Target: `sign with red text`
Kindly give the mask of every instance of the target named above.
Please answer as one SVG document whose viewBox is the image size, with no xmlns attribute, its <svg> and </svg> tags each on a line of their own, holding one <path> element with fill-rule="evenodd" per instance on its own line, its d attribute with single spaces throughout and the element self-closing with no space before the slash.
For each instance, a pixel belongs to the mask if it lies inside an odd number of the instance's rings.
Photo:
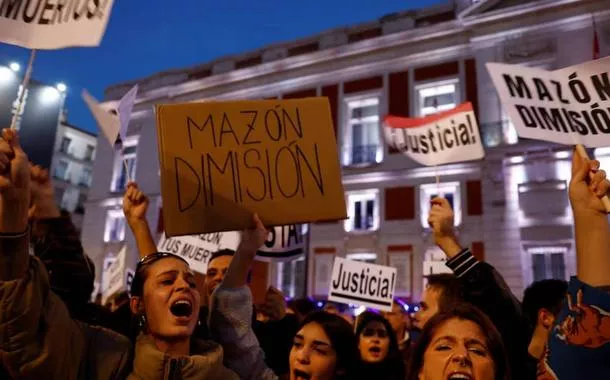
<svg viewBox="0 0 610 380">
<path fill-rule="evenodd" d="M 567 145 L 580 144 L 590 147 L 601 147 L 610 145 L 610 57 L 551 72 L 542 69 L 488 62 L 487 67 L 502 103 L 509 115 L 520 137 L 553 142 Z"/>
<path fill-rule="evenodd" d="M 56 49 L 80 46 L 99 46 L 109 19 L 114 0 L 64 0 L 60 1 L 42 0 L 2 0 L 0 4 L 0 41 L 6 43 L 20 46 L 31 49 Z"/>
<path fill-rule="evenodd" d="M 323 97 L 306 99 L 215 102 L 157 105 L 156 110 L 165 229 L 168 236 L 189 235 L 225 231 L 240 231 L 253 226 L 252 215 L 256 212 L 267 227 L 309 222 L 345 219 L 347 214 L 336 142 L 328 100 Z"/>
<path fill-rule="evenodd" d="M 471 103 L 465 103 L 453 109 L 424 117 L 414 118 L 407 118 L 388 115 L 384 120 L 384 129 L 386 140 L 391 147 L 401 152 L 415 161 L 423 165 L 432 166 L 480 159 L 484 157 L 484 152 L 475 115 Z"/>
<path fill-rule="evenodd" d="M 376 309 L 387 311 L 391 311 L 393 299 L 395 292 L 397 271 L 396 268 L 367 263 L 335 257 L 328 297 L 329 301 L 339 302 L 346 304 L 357 304 Z"/>
</svg>

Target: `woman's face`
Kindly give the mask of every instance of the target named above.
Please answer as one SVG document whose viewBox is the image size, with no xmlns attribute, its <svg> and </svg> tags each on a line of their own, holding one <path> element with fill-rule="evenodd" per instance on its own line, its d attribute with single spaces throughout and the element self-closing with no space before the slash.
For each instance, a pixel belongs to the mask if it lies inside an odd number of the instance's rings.
<svg viewBox="0 0 610 380">
<path fill-rule="evenodd" d="M 424 354 L 424 360 L 419 375 L 419 380 L 494 380 L 495 365 L 488 348 L 486 338 L 478 325 L 471 321 L 453 318 L 442 324 L 435 332 Z"/>
<path fill-rule="evenodd" d="M 290 363 L 290 380 L 302 380 L 306 379 L 317 380 L 330 380 L 335 378 L 337 357 L 329 339 L 322 327 L 317 323 L 311 322 L 301 328 L 295 336 L 289 359 Z"/>
<path fill-rule="evenodd" d="M 146 317 L 148 331 L 155 336 L 167 339 L 186 338 L 190 337 L 197 323 L 200 304 L 200 295 L 196 288 L 195 279 L 187 264 L 177 258 L 164 258 L 152 264 L 148 269 L 148 275 L 145 281 L 143 292 L 144 310 Z"/>
<path fill-rule="evenodd" d="M 376 321 L 370 321 L 364 328 L 360 334 L 358 346 L 359 346 L 360 356 L 363 361 L 367 363 L 378 363 L 384 360 L 388 356 L 390 342 L 389 333 L 383 323 Z"/>
</svg>

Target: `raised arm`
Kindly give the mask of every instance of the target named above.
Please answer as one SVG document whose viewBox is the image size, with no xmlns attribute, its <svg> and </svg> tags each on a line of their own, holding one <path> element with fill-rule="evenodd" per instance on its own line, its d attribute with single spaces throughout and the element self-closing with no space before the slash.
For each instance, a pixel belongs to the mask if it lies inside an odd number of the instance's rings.
<svg viewBox="0 0 610 380">
<path fill-rule="evenodd" d="M 149 198 L 140 190 L 135 182 L 130 182 L 127 187 L 123 200 L 123 210 L 127 221 L 133 234 L 134 234 L 140 257 L 144 257 L 157 251 L 157 248 L 152 235 L 146 216 L 149 204 Z"/>
<path fill-rule="evenodd" d="M 608 216 L 602 203 L 601 199 L 608 191 L 609 183 L 606 179 L 606 174 L 603 170 L 599 170 L 599 161 L 584 159 L 579 154 L 573 153 L 572 176 L 569 189 L 570 199 L 574 217 L 577 260 L 577 275 L 580 281 L 594 287 L 610 287 L 610 227 L 608 221 Z"/>
<path fill-rule="evenodd" d="M 223 281 L 217 288 L 212 296 L 210 318 L 209 322 L 212 337 L 223 346 L 225 355 L 225 363 L 243 379 L 277 379 L 276 375 L 265 364 L 263 352 L 252 328 L 253 300 L 247 281 L 257 250 L 265 242 L 268 232 L 258 217 L 254 215 L 253 220 L 256 228 L 245 230 L 240 243 Z"/>
</svg>

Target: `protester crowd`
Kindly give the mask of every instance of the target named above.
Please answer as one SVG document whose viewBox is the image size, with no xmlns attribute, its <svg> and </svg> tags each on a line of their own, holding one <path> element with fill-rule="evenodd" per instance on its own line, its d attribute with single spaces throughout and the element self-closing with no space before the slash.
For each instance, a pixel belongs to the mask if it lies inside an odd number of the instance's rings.
<svg viewBox="0 0 610 380">
<path fill-rule="evenodd" d="M 202 283 L 182 257 L 158 251 L 145 217 L 149 200 L 135 183 L 130 183 L 123 198 L 123 210 L 141 255 L 129 293 L 116 296 L 108 305 L 90 302 L 96 269 L 85 253 L 69 215 L 59 210 L 47 171 L 29 162 L 15 131 L 5 129 L 0 144 L 0 379 L 318 379 L 417 380 L 610 379 L 610 226 L 601 198 L 609 192 L 610 184 L 598 162 L 574 154 L 569 194 L 574 218 L 578 275 L 569 282 L 543 279 L 528 286 L 521 303 L 491 264 L 479 261 L 458 240 L 453 227 L 453 212 L 447 199 L 434 198 L 428 220 L 436 243 L 446 255 L 453 274 L 430 275 L 417 312 L 409 316 L 397 301 L 389 312 L 365 311 L 353 321 L 331 305 L 319 311 L 308 298 L 286 302 L 280 291 L 270 287 L 264 303 L 255 305 L 247 281 L 257 250 L 265 242 L 268 231 L 256 214 L 252 216 L 252 228 L 243 231 L 238 250 L 223 250 L 213 253 Z"/>
</svg>

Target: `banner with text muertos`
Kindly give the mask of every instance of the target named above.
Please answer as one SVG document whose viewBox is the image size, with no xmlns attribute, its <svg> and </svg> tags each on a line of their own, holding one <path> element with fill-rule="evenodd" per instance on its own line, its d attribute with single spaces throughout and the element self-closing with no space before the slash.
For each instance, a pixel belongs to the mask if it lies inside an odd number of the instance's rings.
<svg viewBox="0 0 610 380">
<path fill-rule="evenodd" d="M 542 69 L 488 62 L 487 67 L 503 105 L 507 111 L 520 137 L 548 141 L 567 145 L 580 144 L 590 147 L 610 146 L 610 57 L 551 72 Z"/>
<path fill-rule="evenodd" d="M 240 236 L 239 232 L 218 232 L 216 233 L 204 234 L 191 236 L 169 237 L 163 234 L 157 246 L 158 251 L 172 253 L 183 257 L 189 264 L 191 269 L 202 274 L 206 274 L 209 260 L 212 254 L 217 251 L 223 249 L 236 249 L 240 241 Z"/>
<path fill-rule="evenodd" d="M 56 49 L 79 46 L 99 46 L 109 19 L 114 0 L 62 0 L 58 1 L 44 0 L 0 0 L 0 41 L 6 43 L 20 46 L 31 49 Z"/>
<path fill-rule="evenodd" d="M 252 215 L 256 213 L 265 225 L 273 226 L 322 221 L 341 220 L 347 218 L 347 214 L 337 148 L 328 98 L 307 98 L 305 99 L 214 102 L 156 105 L 156 111 L 165 228 L 167 236 L 175 236 L 226 231 L 240 231 L 253 226 Z"/>
<path fill-rule="evenodd" d="M 407 118 L 392 116 L 384 117 L 384 129 L 386 140 L 391 147 L 401 152 L 415 161 L 423 165 L 432 166 L 480 159 L 484 157 L 484 152 L 475 115 L 471 103 L 464 103 L 453 109 L 424 117 L 414 118 Z"/>
<path fill-rule="evenodd" d="M 395 291 L 397 270 L 396 268 L 345 259 L 336 257 L 334 263 L 329 291 L 329 301 L 338 302 L 348 304 L 355 304 L 386 311 L 391 311 L 393 299 Z"/>
</svg>

